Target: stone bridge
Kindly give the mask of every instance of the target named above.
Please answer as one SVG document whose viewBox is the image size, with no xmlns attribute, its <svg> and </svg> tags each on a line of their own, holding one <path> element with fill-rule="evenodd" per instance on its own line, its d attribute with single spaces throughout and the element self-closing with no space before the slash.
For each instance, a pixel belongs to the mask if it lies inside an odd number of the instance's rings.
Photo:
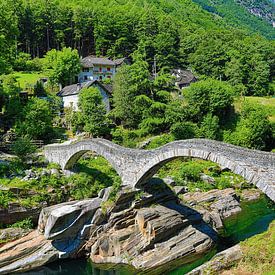
<svg viewBox="0 0 275 275">
<path fill-rule="evenodd" d="M 193 157 L 212 161 L 218 164 L 223 168 L 228 168 L 233 172 L 243 177 L 248 181 L 254 184 L 275 202 L 275 154 L 273 153 L 247 149 L 216 141 L 204 139 L 196 139 L 184 140 L 172 142 L 154 150 L 146 150 L 125 148 L 104 139 L 85 139 L 87 140 L 66 142 L 62 144 L 53 144 L 45 147 L 45 155 L 48 161 L 60 164 L 63 170 L 70 170 L 78 159 L 88 151 L 92 151 L 104 157 L 113 167 L 121 177 L 123 185 L 128 185 L 138 187 L 145 183 L 147 179 L 154 175 L 162 165 L 178 157 Z"/>
</svg>

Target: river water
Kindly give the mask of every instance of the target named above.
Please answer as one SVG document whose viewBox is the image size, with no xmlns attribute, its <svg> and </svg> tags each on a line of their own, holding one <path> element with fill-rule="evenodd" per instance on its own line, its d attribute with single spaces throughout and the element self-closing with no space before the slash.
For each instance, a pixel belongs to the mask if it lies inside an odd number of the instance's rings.
<svg viewBox="0 0 275 275">
<path fill-rule="evenodd" d="M 263 196 L 258 200 L 250 202 L 241 202 L 242 212 L 225 221 L 225 231 L 222 235 L 220 243 L 217 250 L 220 251 L 227 248 L 256 234 L 266 231 L 269 225 L 275 218 L 275 209 L 274 204 L 267 197 Z M 83 259 L 79 259 L 75 260 L 64 260 L 50 264 L 38 270 L 35 270 L 24 273 L 26 275 L 103 275 L 133 275 L 138 273 L 127 266 L 120 265 L 112 266 L 97 266 L 92 264 L 89 260 Z M 188 272 L 210 259 L 217 251 L 212 251 L 201 259 L 189 264 L 183 265 L 179 267 L 171 266 L 170 271 L 164 273 L 160 272 L 159 274 L 178 275 L 182 275 Z"/>
</svg>

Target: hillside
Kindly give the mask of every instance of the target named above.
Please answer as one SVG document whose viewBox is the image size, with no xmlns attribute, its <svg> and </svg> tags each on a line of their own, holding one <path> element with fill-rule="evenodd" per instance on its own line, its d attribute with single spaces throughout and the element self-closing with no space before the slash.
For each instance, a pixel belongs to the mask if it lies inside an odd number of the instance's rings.
<svg viewBox="0 0 275 275">
<path fill-rule="evenodd" d="M 275 18 L 275 12 L 274 7 L 275 9 L 275 4 L 274 0 L 260 0 L 262 1 L 256 0 L 237 0 L 235 1 L 244 7 L 251 13 L 261 18 L 262 18 L 271 24 L 274 22 Z"/>
<path fill-rule="evenodd" d="M 225 22 L 235 27 L 245 29 L 253 33 L 259 33 L 264 36 L 270 39 L 275 39 L 275 31 L 271 23 L 274 21 L 274 2 L 266 0 L 224 0 L 220 1 L 206 0 L 193 0 L 198 4 L 205 10 L 209 12 L 217 15 L 224 19 Z"/>
</svg>

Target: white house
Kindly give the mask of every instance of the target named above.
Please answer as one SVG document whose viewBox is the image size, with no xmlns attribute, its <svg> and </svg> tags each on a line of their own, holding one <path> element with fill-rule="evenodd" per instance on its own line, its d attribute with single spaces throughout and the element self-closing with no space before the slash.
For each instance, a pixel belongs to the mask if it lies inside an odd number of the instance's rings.
<svg viewBox="0 0 275 275">
<path fill-rule="evenodd" d="M 114 76 L 116 72 L 117 67 L 123 64 L 126 60 L 125 58 L 117 59 L 116 60 L 112 60 L 106 57 L 100 57 L 88 56 L 82 59 L 81 60 L 81 71 L 78 76 L 78 82 L 81 83 L 87 81 L 98 80 L 100 81 L 106 79 L 112 79 Z"/>
<path fill-rule="evenodd" d="M 78 100 L 81 89 L 90 87 L 94 87 L 98 88 L 102 96 L 103 101 L 106 107 L 106 111 L 109 112 L 110 110 L 110 103 L 109 99 L 111 95 L 112 91 L 112 86 L 108 84 L 104 84 L 100 82 L 97 80 L 91 80 L 93 81 L 88 81 L 67 86 L 64 87 L 57 95 L 61 97 L 63 102 L 63 107 L 65 108 L 72 107 L 76 112 L 78 109 Z"/>
</svg>

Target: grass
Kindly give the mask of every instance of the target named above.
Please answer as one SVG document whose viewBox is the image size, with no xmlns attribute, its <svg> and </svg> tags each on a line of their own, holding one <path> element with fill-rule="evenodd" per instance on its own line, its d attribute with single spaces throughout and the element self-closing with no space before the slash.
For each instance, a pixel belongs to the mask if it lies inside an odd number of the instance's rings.
<svg viewBox="0 0 275 275">
<path fill-rule="evenodd" d="M 241 246 L 243 254 L 243 258 L 236 266 L 229 270 L 222 273 L 224 275 L 228 275 L 253 274 L 262 275 L 275 274 L 275 220 L 270 225 L 268 230 L 265 232 L 254 236 L 242 242 L 241 241 Z"/>
<path fill-rule="evenodd" d="M 45 77 L 45 74 L 37 72 L 17 72 L 13 73 L 13 77 L 14 75 L 16 79 L 19 84 L 20 88 L 24 89 L 27 88 L 29 87 L 27 86 L 33 86 L 40 78 Z"/>
<path fill-rule="evenodd" d="M 273 123 L 275 123 L 275 97 L 262 97 L 246 96 L 245 98 L 244 96 L 244 101 L 253 104 L 257 104 L 263 106 L 267 110 L 269 117 L 270 121 Z M 238 98 L 238 99 L 235 100 L 234 104 L 236 111 L 240 111 L 242 102 L 242 100 Z"/>
<path fill-rule="evenodd" d="M 208 161 L 197 159 L 179 158 L 168 163 L 161 167 L 157 173 L 160 178 L 163 178 L 169 175 L 174 179 L 177 185 L 183 186 L 187 186 L 190 192 L 194 191 L 198 188 L 202 191 L 208 191 L 214 189 L 218 189 L 233 188 L 238 191 L 239 189 L 248 188 L 249 186 L 244 179 L 240 176 L 233 173 L 229 171 L 221 171 L 221 168 L 215 163 Z M 200 173 L 203 173 L 211 177 L 215 180 L 215 183 L 211 183 L 203 182 L 200 178 Z"/>
</svg>

